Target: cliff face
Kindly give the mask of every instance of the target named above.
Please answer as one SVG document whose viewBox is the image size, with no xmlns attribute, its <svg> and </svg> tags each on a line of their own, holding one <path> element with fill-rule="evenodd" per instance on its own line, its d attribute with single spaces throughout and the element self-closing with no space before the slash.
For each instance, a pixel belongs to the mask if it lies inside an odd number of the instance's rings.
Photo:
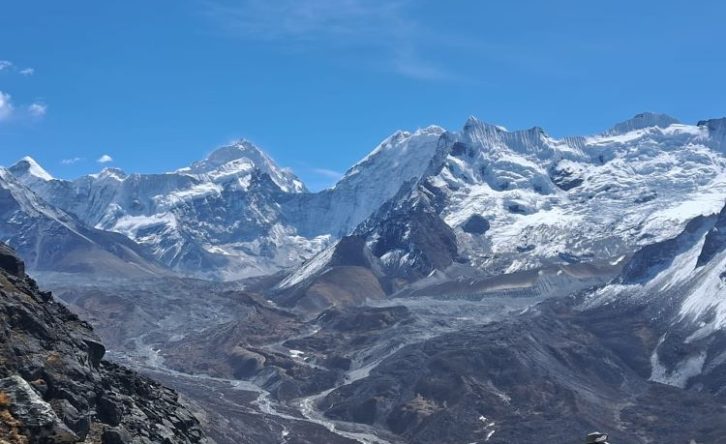
<svg viewBox="0 0 726 444">
<path fill-rule="evenodd" d="M 107 444 L 144 443 L 207 443 L 206 439 L 193 415 L 178 403 L 178 397 L 175 392 L 129 370 L 103 360 L 105 349 L 89 325 L 54 300 L 50 293 L 40 291 L 35 282 L 25 274 L 23 262 L 8 248 L 0 243 L 0 441 L 15 444 L 52 443 L 98 443 Z"/>
</svg>

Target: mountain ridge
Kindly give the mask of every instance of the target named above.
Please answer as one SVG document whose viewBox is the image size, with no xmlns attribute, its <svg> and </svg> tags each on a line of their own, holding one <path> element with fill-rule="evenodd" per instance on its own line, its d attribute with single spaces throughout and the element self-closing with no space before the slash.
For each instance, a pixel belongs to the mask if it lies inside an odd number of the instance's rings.
<svg viewBox="0 0 726 444">
<path fill-rule="evenodd" d="M 123 234 L 141 246 L 150 256 L 176 272 L 191 273 L 200 277 L 229 280 L 293 269 L 342 237 L 354 232 L 390 200 L 405 194 L 412 184 L 438 196 L 436 200 L 445 224 L 458 233 L 465 222 L 489 206 L 505 208 L 490 216 L 479 214 L 492 228 L 477 239 L 457 234 L 457 241 L 473 241 L 473 247 L 462 250 L 471 262 L 486 264 L 488 240 L 502 229 L 491 218 L 520 219 L 517 215 L 540 219 L 540 230 L 558 218 L 557 207 L 575 199 L 591 199 L 604 193 L 627 192 L 616 182 L 626 180 L 639 185 L 642 195 L 633 196 L 634 204 L 649 206 L 661 199 L 656 192 L 657 169 L 682 169 L 688 163 L 714 181 L 723 168 L 721 155 L 726 137 L 726 119 L 711 119 L 687 126 L 664 114 L 642 113 L 594 136 L 554 138 L 538 127 L 513 132 L 470 116 L 460 131 L 452 132 L 434 125 L 412 132 L 398 131 L 387 138 L 356 164 L 331 188 L 310 193 L 298 178 L 279 166 L 257 146 L 244 139 L 216 149 L 204 159 L 179 170 L 158 174 L 127 174 L 113 168 L 70 181 L 54 179 L 34 161 L 25 159 L 10 168 L 24 185 L 90 227 Z M 576 255 L 564 245 L 557 251 L 544 252 L 552 258 L 559 254 Z M 532 241 L 520 239 L 516 248 L 529 249 Z M 460 203 L 442 203 L 453 198 Z"/>
</svg>

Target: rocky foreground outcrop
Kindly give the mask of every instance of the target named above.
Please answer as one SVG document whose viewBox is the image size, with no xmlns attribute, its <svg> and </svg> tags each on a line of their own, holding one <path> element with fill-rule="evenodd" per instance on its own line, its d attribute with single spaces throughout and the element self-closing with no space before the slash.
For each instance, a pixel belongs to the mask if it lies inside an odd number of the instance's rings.
<svg viewBox="0 0 726 444">
<path fill-rule="evenodd" d="M 53 299 L 50 293 L 40 291 L 35 282 L 25 274 L 23 262 L 8 248 L 0 243 L 0 443 L 20 444 L 47 443 L 100 443 L 104 444 L 147 443 L 207 443 L 206 438 L 193 415 L 179 403 L 175 392 L 122 367 L 103 360 L 105 349 L 90 326 Z"/>
</svg>

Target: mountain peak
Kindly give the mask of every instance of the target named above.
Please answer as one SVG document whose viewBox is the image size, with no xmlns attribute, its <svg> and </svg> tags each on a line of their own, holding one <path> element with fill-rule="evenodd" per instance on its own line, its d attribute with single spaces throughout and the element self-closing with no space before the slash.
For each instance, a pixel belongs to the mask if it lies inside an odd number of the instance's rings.
<svg viewBox="0 0 726 444">
<path fill-rule="evenodd" d="M 465 123 L 460 133 L 464 139 L 478 143 L 482 143 L 485 141 L 489 141 L 498 140 L 508 133 L 507 129 L 501 126 L 485 122 L 473 116 L 470 116 Z"/>
<path fill-rule="evenodd" d="M 673 124 L 681 123 L 680 121 L 673 117 L 666 114 L 647 112 L 636 114 L 633 118 L 632 118 L 619 123 L 612 127 L 607 133 L 613 135 L 626 133 L 632 131 L 653 127 L 665 128 Z"/>
<path fill-rule="evenodd" d="M 92 177 L 99 178 L 110 178 L 115 179 L 121 181 L 125 180 L 128 176 L 128 174 L 119 168 L 112 167 L 108 167 L 103 169 L 100 173 L 95 174 L 91 174 Z"/>
<path fill-rule="evenodd" d="M 238 159 L 247 158 L 257 164 L 271 163 L 271 160 L 264 152 L 251 142 L 245 139 L 240 139 L 230 144 L 220 147 L 216 149 L 210 154 L 206 158 L 203 163 L 197 162 L 192 166 L 196 165 L 201 168 L 216 168 Z"/>
<path fill-rule="evenodd" d="M 192 174 L 206 175 L 216 181 L 248 174 L 254 170 L 258 170 L 268 174 L 272 179 L 284 192 L 304 192 L 305 188 L 301 181 L 288 170 L 282 168 L 262 150 L 249 140 L 245 139 L 240 139 L 229 144 L 218 148 L 212 152 L 203 160 L 195 162 L 189 167 L 179 171 Z"/>
<path fill-rule="evenodd" d="M 474 116 L 469 116 L 465 123 L 463 128 L 465 132 L 476 130 L 480 130 L 500 132 L 504 132 L 508 131 L 504 127 L 486 122 L 485 122 Z"/>
<path fill-rule="evenodd" d="M 8 169 L 20 180 L 37 179 L 45 181 L 49 181 L 55 178 L 43 168 L 30 156 L 26 156 Z"/>
</svg>

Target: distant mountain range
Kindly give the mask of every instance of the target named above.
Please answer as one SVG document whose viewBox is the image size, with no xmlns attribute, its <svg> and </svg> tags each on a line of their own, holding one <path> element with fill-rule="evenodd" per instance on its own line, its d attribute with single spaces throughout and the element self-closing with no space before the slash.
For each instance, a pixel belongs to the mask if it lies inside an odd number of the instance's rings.
<svg viewBox="0 0 726 444">
<path fill-rule="evenodd" d="M 170 272 L 227 280 L 292 270 L 349 234 L 359 235 L 385 272 L 409 282 L 455 266 L 456 273 L 514 271 L 555 263 L 616 260 L 639 246 L 673 236 L 691 217 L 717 212 L 723 203 L 726 138 L 726 119 L 704 121 L 688 126 L 667 115 L 643 113 L 596 136 L 556 139 L 537 128 L 514 132 L 470 118 L 459 132 L 436 127 L 392 134 L 355 166 L 332 188 L 311 194 L 292 172 L 282 168 L 256 146 L 245 140 L 217 149 L 205 159 L 174 172 L 155 174 L 129 174 L 114 168 L 70 181 L 55 179 L 30 157 L 0 172 L 0 186 L 5 197 L 0 207 L 5 215 L 0 237 L 23 254 L 28 245 L 42 245 L 62 236 L 82 239 L 85 247 L 104 252 L 104 261 L 67 266 L 43 254 L 43 260 L 25 257 L 31 268 L 59 271 L 85 271 L 126 266 L 154 273 Z M 51 223 L 57 230 L 36 229 Z M 63 246 L 61 255 L 69 255 L 72 249 Z"/>
</svg>

